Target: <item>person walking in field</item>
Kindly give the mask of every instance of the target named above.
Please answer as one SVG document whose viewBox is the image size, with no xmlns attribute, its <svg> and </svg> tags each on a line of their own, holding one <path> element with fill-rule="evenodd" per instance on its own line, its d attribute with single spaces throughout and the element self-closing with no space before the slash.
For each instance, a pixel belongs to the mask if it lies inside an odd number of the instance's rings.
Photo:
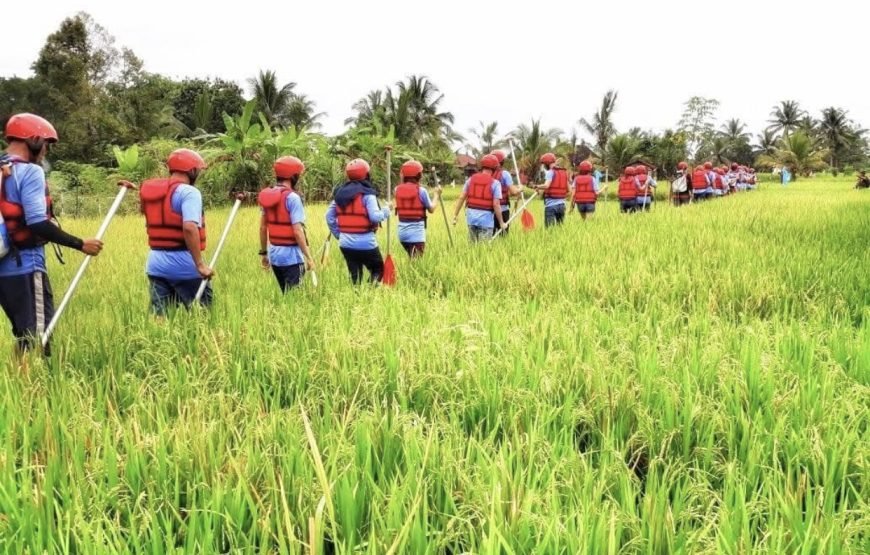
<svg viewBox="0 0 870 555">
<path fill-rule="evenodd" d="M 594 175 L 591 175 L 593 168 L 591 162 L 583 160 L 578 166 L 578 175 L 576 175 L 572 183 L 571 192 L 574 204 L 581 217 L 584 221 L 595 212 L 598 198 L 601 191 L 599 181 Z"/>
<path fill-rule="evenodd" d="M 441 188 L 436 189 L 434 202 L 429 196 L 427 190 L 419 184 L 424 170 L 421 163 L 413 159 L 401 165 L 400 174 L 403 181 L 395 190 L 395 209 L 399 220 L 398 231 L 399 240 L 405 250 L 412 259 L 423 255 L 426 244 L 426 227 L 428 214 L 434 213 L 438 202 L 440 202 Z"/>
<path fill-rule="evenodd" d="M 869 179 L 865 171 L 863 170 L 859 172 L 858 177 L 856 184 L 854 188 L 857 189 L 870 189 L 870 177 Z"/>
<path fill-rule="evenodd" d="M 700 165 L 695 167 L 691 175 L 691 182 L 693 199 L 696 201 L 703 201 L 709 199 L 712 194 L 712 184 L 709 173 L 702 165 Z"/>
<path fill-rule="evenodd" d="M 502 216 L 501 201 L 502 188 L 501 183 L 494 179 L 494 173 L 499 167 L 497 158 L 493 155 L 487 155 L 482 157 L 480 162 L 481 170 L 466 181 L 461 195 L 456 205 L 453 218 L 453 225 L 457 224 L 459 212 L 467 204 L 466 217 L 469 233 L 469 239 L 473 243 L 492 239 L 495 225 L 500 229 L 506 229 L 507 225 Z"/>
<path fill-rule="evenodd" d="M 169 178 L 155 178 L 143 182 L 140 188 L 141 209 L 145 217 L 148 242 L 150 250 L 146 265 L 146 273 L 149 278 L 151 310 L 155 315 L 164 316 L 170 306 L 181 304 L 189 308 L 193 303 L 202 280 L 212 278 L 215 272 L 203 261 L 202 254 L 206 247 L 206 229 L 201 192 L 194 186 L 198 178 L 207 165 L 198 153 L 188 149 L 178 149 L 170 154 L 167 164 L 170 174 Z M 203 306 L 209 306 L 213 298 L 212 291 L 209 283 L 200 301 Z"/>
<path fill-rule="evenodd" d="M 566 169 L 559 166 L 556 156 L 552 153 L 546 153 L 541 156 L 539 161 L 545 167 L 545 182 L 541 185 L 535 187 L 543 196 L 545 204 L 545 227 L 563 223 L 566 211 L 566 201 L 569 191 L 569 177 Z"/>
<path fill-rule="evenodd" d="M 274 186 L 263 189 L 258 196 L 258 202 L 262 210 L 259 235 L 261 264 L 264 269 L 272 269 L 282 293 L 299 286 L 306 271 L 314 271 L 314 263 L 305 231 L 305 212 L 301 197 L 296 190 L 299 180 L 305 169 L 301 160 L 292 156 L 285 156 L 277 159 L 273 166 L 276 182 Z"/>
<path fill-rule="evenodd" d="M 326 212 L 326 222 L 333 236 L 337 238 L 353 284 L 362 283 L 364 268 L 370 272 L 370 283 L 379 283 L 383 279 L 384 261 L 377 242 L 376 233 L 381 223 L 389 218 L 391 213 L 389 204 L 383 208 L 379 206 L 376 191 L 371 184 L 370 167 L 366 160 L 356 159 L 347 164 L 345 170 L 347 181 L 335 189 L 334 198 Z"/>
<path fill-rule="evenodd" d="M 727 188 L 725 180 L 725 173 L 723 169 L 718 167 L 714 169 L 713 188 L 713 193 L 715 197 L 721 197 L 725 195 L 727 191 Z"/>
<path fill-rule="evenodd" d="M 518 197 L 521 193 L 523 189 L 521 184 L 514 184 L 513 180 L 509 172 L 504 169 L 504 161 L 506 157 L 504 152 L 500 150 L 494 150 L 489 154 L 495 157 L 498 161 L 499 166 L 493 173 L 493 177 L 498 181 L 501 187 L 501 196 L 500 203 L 502 219 L 505 223 L 510 220 L 510 201 L 511 197 Z M 506 238 L 509 229 L 505 229 L 500 236 Z M 498 227 L 497 222 L 494 218 L 494 227 Z"/>
<path fill-rule="evenodd" d="M 620 203 L 620 212 L 628 214 L 636 212 L 637 204 L 638 189 L 636 175 L 636 170 L 634 166 L 625 166 L 623 173 L 618 182 L 618 196 Z"/>
<path fill-rule="evenodd" d="M 637 210 L 649 212 L 654 201 L 654 192 L 657 185 L 656 181 L 649 175 L 647 165 L 640 164 L 635 167 L 638 191 L 637 202 Z"/>
<path fill-rule="evenodd" d="M 674 206 L 681 206 L 691 202 L 691 187 L 690 181 L 691 177 L 688 172 L 688 164 L 684 161 L 680 161 L 677 166 L 677 178 L 672 182 L 671 187 L 672 201 Z"/>
<path fill-rule="evenodd" d="M 44 245 L 50 243 L 74 249 L 91 256 L 99 255 L 104 244 L 98 239 L 82 239 L 64 232 L 54 222 L 51 197 L 42 164 L 51 145 L 58 141 L 58 135 L 51 123 L 39 116 L 27 113 L 12 115 L 7 122 L 4 135 L 9 147 L 0 157 L 0 182 L 0 208 L 6 228 L 5 246 L 9 250 L 0 259 L 0 305 L 12 325 L 12 332 L 16 341 L 15 354 L 19 362 L 25 352 L 39 344 L 40 338 L 54 314 L 53 294 L 48 276 Z M 47 345 L 42 354 L 49 356 L 50 350 Z"/>
</svg>

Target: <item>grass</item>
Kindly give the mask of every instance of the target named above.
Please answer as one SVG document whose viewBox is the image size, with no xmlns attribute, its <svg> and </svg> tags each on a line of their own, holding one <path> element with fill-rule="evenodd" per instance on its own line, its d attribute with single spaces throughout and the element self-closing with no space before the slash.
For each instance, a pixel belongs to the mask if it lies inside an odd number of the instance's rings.
<svg viewBox="0 0 870 555">
<path fill-rule="evenodd" d="M 148 317 L 143 220 L 123 216 L 111 225 L 104 254 L 94 262 L 56 334 L 52 362 L 33 361 L 27 375 L 6 364 L 0 381 L 0 550 L 8 552 L 105 553 L 235 552 L 248 553 L 865 553 L 870 551 L 870 289 L 867 239 L 870 226 L 870 194 L 850 190 L 848 181 L 807 181 L 677 210 L 661 203 L 652 214 L 620 217 L 612 200 L 584 225 L 575 213 L 562 229 L 544 230 L 541 203 L 533 204 L 539 228 L 488 246 L 468 246 L 462 223 L 454 233 L 458 248 L 449 252 L 440 213 L 430 220 L 427 256 L 413 266 L 397 251 L 399 283 L 395 289 L 351 288 L 338 250 L 319 273 L 320 283 L 281 297 L 272 276 L 258 269 L 257 210 L 244 208 L 217 268 L 216 304 L 210 313 L 178 311 L 163 323 Z M 326 236 L 322 206 L 309 207 L 309 234 L 316 249 Z M 71 264 L 50 269 L 58 299 L 75 270 L 76 256 Z M 229 210 L 208 213 L 213 248 Z M 65 222 L 75 233 L 93 233 L 97 219 Z"/>
</svg>

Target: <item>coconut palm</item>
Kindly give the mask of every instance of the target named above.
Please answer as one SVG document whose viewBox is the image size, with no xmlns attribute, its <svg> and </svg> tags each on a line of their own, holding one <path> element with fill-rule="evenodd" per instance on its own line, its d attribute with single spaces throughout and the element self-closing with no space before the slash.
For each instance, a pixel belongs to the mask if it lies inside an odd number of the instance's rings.
<svg viewBox="0 0 870 555">
<path fill-rule="evenodd" d="M 852 147 L 859 135 L 854 129 L 845 110 L 833 107 L 822 110 L 822 117 L 819 123 L 818 133 L 823 144 L 829 150 L 829 164 L 834 168 L 839 169 L 840 155 Z"/>
<path fill-rule="evenodd" d="M 779 106 L 775 106 L 771 113 L 770 126 L 767 128 L 777 133 L 781 133 L 786 136 L 799 127 L 801 120 L 805 113 L 800 107 L 797 101 L 788 100 L 781 102 Z"/>
<path fill-rule="evenodd" d="M 762 155 L 773 156 L 776 151 L 777 144 L 779 140 L 774 131 L 770 129 L 766 129 L 757 135 L 757 142 L 754 148 L 757 155 Z"/>
<path fill-rule="evenodd" d="M 498 138 L 498 122 L 493 122 L 487 123 L 480 121 L 478 127 L 469 129 L 469 132 L 477 139 L 477 145 L 469 145 L 470 149 L 475 157 L 479 157 L 502 147 L 506 145 L 506 140 Z"/>
<path fill-rule="evenodd" d="M 812 172 L 823 170 L 827 165 L 826 160 L 829 154 L 827 149 L 819 147 L 813 139 L 800 129 L 783 138 L 772 157 L 765 155 L 759 158 L 760 164 L 768 166 L 778 163 L 787 166 L 794 175 L 809 176 Z"/>
<path fill-rule="evenodd" d="M 551 129 L 544 129 L 539 118 L 538 120 L 531 120 L 529 124 L 520 124 L 510 135 L 520 152 L 515 153 L 518 157 L 518 163 L 521 172 L 530 177 L 536 175 L 540 156 L 547 152 L 551 151 L 558 142 L 561 135 L 561 130 L 555 128 Z"/>
<path fill-rule="evenodd" d="M 637 138 L 627 134 L 620 134 L 612 137 L 608 142 L 603 154 L 600 158 L 601 162 L 606 166 L 611 175 L 618 175 L 625 167 L 638 161 L 640 150 L 640 142 Z"/>
<path fill-rule="evenodd" d="M 604 152 L 609 140 L 616 132 L 612 119 L 613 114 L 615 110 L 618 96 L 618 92 L 613 90 L 608 90 L 604 96 L 598 110 L 590 120 L 583 118 L 579 119 L 579 125 L 587 132 L 593 136 L 595 144 L 599 154 Z"/>
<path fill-rule="evenodd" d="M 257 77 L 248 80 L 257 108 L 264 116 L 269 124 L 275 126 L 283 125 L 282 118 L 293 96 L 293 91 L 296 85 L 293 81 L 280 86 L 276 73 L 270 70 L 265 71 L 261 70 Z"/>
<path fill-rule="evenodd" d="M 737 144 L 748 143 L 750 140 L 750 135 L 746 130 L 747 126 L 739 119 L 729 119 L 722 127 L 720 133 L 726 140 L 730 144 Z"/>
<path fill-rule="evenodd" d="M 294 127 L 298 129 L 317 129 L 321 127 L 319 120 L 326 115 L 324 112 L 315 112 L 315 102 L 311 100 L 305 94 L 293 94 L 290 100 L 286 106 L 281 116 L 281 120 L 285 125 Z"/>
</svg>

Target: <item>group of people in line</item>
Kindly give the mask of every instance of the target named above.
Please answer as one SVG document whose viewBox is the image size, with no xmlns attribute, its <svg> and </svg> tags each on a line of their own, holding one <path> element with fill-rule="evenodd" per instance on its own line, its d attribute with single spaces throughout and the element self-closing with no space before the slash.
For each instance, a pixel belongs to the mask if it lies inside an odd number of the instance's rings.
<svg viewBox="0 0 870 555">
<path fill-rule="evenodd" d="M 726 196 L 734 193 L 754 190 L 757 186 L 757 178 L 755 169 L 734 163 L 730 167 L 722 166 L 716 167 L 709 161 L 690 170 L 687 162 L 680 162 L 677 167 L 677 177 L 671 185 L 671 197 L 674 205 L 679 206 L 697 201 L 703 201 Z"/>
<path fill-rule="evenodd" d="M 44 246 L 50 242 L 96 256 L 103 250 L 102 240 L 76 238 L 54 225 L 51 197 L 41 163 L 58 136 L 50 122 L 34 114 L 18 114 L 9 119 L 4 134 L 9 147 L 0 160 L 4 178 L 0 184 L 0 208 L 12 250 L 0 259 L 0 305 L 11 322 L 19 353 L 26 351 L 42 335 L 55 310 L 47 271 Z M 178 148 L 167 157 L 168 177 L 145 180 L 138 188 L 150 251 L 145 265 L 152 313 L 161 316 L 173 305 L 192 306 L 204 281 L 208 283 L 199 301 L 207 307 L 212 301 L 211 279 L 215 273 L 203 259 L 207 235 L 202 195 L 195 185 L 207 163 L 196 151 Z M 410 257 L 417 258 L 425 253 L 427 216 L 441 203 L 441 187 L 436 187 L 432 196 L 421 184 L 424 169 L 420 161 L 410 160 L 400 166 L 401 183 L 395 188 L 395 203 L 380 204 L 371 179 L 371 168 L 366 160 L 354 159 L 345 166 L 345 182 L 335 188 L 325 218 L 331 237 L 337 239 L 353 284 L 362 282 L 367 269 L 371 283 L 381 281 L 385 264 L 375 235 L 382 223 L 397 215 L 399 241 Z M 544 154 L 539 160 L 544 169 L 544 183 L 527 187 L 513 179 L 503 167 L 505 153 L 495 151 L 480 158 L 479 167 L 469 174 L 453 213 L 454 226 L 464 206 L 470 242 L 487 241 L 507 233 L 510 223 L 537 194 L 543 197 L 546 227 L 562 224 L 570 205 L 585 219 L 594 214 L 602 189 L 598 173 L 587 159 L 578 164 L 572 176 L 552 152 Z M 315 260 L 305 232 L 306 210 L 296 186 L 305 170 L 304 162 L 294 156 L 284 156 L 274 162 L 274 184 L 260 191 L 257 198 L 261 211 L 258 254 L 262 268 L 272 270 L 282 292 L 298 286 L 307 272 L 315 269 Z M 734 165 L 728 173 L 707 163 L 689 173 L 687 164 L 681 162 L 679 178 L 689 191 L 672 190 L 675 205 L 754 188 L 754 171 Z M 657 184 L 645 164 L 626 166 L 619 181 L 620 208 L 627 213 L 651 209 Z M 516 213 L 512 217 L 510 198 L 518 198 Z"/>
</svg>

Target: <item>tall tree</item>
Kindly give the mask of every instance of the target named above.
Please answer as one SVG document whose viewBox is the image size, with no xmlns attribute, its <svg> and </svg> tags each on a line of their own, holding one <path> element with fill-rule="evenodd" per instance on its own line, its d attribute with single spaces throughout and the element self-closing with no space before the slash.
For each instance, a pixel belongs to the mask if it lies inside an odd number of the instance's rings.
<svg viewBox="0 0 870 555">
<path fill-rule="evenodd" d="M 689 99 L 685 104 L 685 108 L 679 123 L 679 130 L 685 134 L 689 156 L 697 159 L 702 146 L 710 143 L 715 134 L 714 125 L 719 104 L 718 100 L 696 96 Z"/>
<path fill-rule="evenodd" d="M 298 129 L 317 129 L 321 127 L 320 121 L 326 114 L 323 112 L 316 112 L 316 103 L 304 94 L 294 94 L 286 107 L 283 118 L 286 125 L 294 127 Z"/>
<path fill-rule="evenodd" d="M 779 105 L 774 107 L 771 113 L 769 129 L 777 133 L 782 133 L 785 137 L 798 128 L 804 113 L 797 101 L 789 100 L 781 101 Z"/>
<path fill-rule="evenodd" d="M 293 97 L 293 93 L 296 83 L 291 82 L 281 85 L 275 72 L 271 70 L 261 70 L 256 77 L 249 79 L 248 82 L 258 110 L 263 114 L 269 124 L 275 126 L 281 126 L 286 123 L 285 118 L 287 109 Z"/>
<path fill-rule="evenodd" d="M 209 80 L 201 79 L 187 79 L 180 83 L 176 94 L 173 100 L 173 105 L 175 116 L 187 129 L 188 133 L 196 134 L 200 132 L 217 133 L 225 129 L 223 113 L 235 118 L 241 114 L 245 105 L 242 89 L 236 83 L 220 79 Z"/>
<path fill-rule="evenodd" d="M 605 165 L 612 176 L 619 175 L 623 168 L 637 161 L 640 153 L 640 143 L 638 139 L 628 134 L 620 134 L 612 137 L 608 142 L 607 147 L 600 160 Z"/>
<path fill-rule="evenodd" d="M 560 140 L 561 130 L 555 128 L 545 129 L 542 125 L 540 119 L 536 120 L 531 120 L 529 124 L 521 124 L 510 134 L 520 151 L 515 154 L 519 157 L 518 162 L 521 172 L 530 178 L 537 177 L 537 172 L 540 156 L 549 151 L 553 150 L 554 145 Z"/>
<path fill-rule="evenodd" d="M 600 155 L 605 151 L 608 141 L 616 132 L 612 117 L 615 110 L 618 97 L 618 92 L 614 90 L 608 90 L 604 96 L 598 110 L 589 121 L 583 117 L 579 121 L 579 125 L 593 137 L 594 143 Z"/>
<path fill-rule="evenodd" d="M 807 176 L 813 172 L 823 170 L 827 165 L 828 153 L 826 149 L 818 147 L 814 140 L 801 130 L 797 130 L 783 137 L 772 157 L 763 156 L 759 159 L 762 164 L 769 166 L 777 163 L 789 167 L 793 174 Z"/>
<path fill-rule="evenodd" d="M 477 140 L 477 145 L 471 145 L 471 150 L 477 158 L 488 153 L 505 146 L 506 141 L 498 136 L 498 123 L 494 121 L 489 123 L 480 121 L 478 127 L 468 130 Z"/>
<path fill-rule="evenodd" d="M 832 168 L 839 169 L 841 160 L 855 143 L 859 135 L 854 129 L 846 111 L 835 107 L 829 107 L 823 109 L 818 131 L 822 142 L 829 152 L 829 163 Z"/>
</svg>

